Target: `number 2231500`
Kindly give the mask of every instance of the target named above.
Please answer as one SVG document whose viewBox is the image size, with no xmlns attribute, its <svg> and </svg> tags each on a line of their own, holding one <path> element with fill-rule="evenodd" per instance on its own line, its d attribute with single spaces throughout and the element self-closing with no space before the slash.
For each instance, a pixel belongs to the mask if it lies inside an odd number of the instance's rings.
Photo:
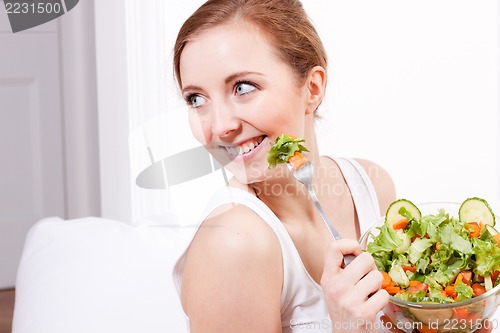
<svg viewBox="0 0 500 333">
<path fill-rule="evenodd" d="M 51 14 L 56 13 L 54 14 L 62 13 L 63 9 L 60 3 L 41 3 L 19 2 L 9 3 L 5 3 L 6 12 L 9 14 Z"/>
<path fill-rule="evenodd" d="M 498 324 L 497 320 L 488 320 L 484 321 L 480 319 L 475 320 L 471 319 L 470 320 L 462 319 L 446 319 L 443 324 L 443 329 L 447 330 L 451 329 L 453 330 L 470 328 L 474 327 L 476 329 L 484 328 L 487 329 L 498 329 Z"/>
</svg>

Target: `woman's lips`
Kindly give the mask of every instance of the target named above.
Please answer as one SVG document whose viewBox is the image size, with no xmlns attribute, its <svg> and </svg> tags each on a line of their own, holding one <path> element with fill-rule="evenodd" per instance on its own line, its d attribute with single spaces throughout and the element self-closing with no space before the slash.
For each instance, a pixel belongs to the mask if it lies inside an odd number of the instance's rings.
<svg viewBox="0 0 500 333">
<path fill-rule="evenodd" d="M 266 146 L 263 143 L 268 141 L 266 135 L 261 135 L 263 136 L 256 137 L 246 141 L 239 145 L 230 147 L 224 146 L 220 146 L 220 150 L 225 153 L 223 154 L 231 161 L 245 161 L 250 159 L 260 151 L 262 150 L 262 146 Z"/>
<path fill-rule="evenodd" d="M 239 145 L 231 147 L 223 147 L 229 155 L 235 158 L 239 156 L 242 156 L 251 152 L 258 147 L 259 147 L 262 142 L 265 138 L 267 136 L 261 135 L 263 136 L 256 137 L 246 141 L 243 143 Z"/>
</svg>

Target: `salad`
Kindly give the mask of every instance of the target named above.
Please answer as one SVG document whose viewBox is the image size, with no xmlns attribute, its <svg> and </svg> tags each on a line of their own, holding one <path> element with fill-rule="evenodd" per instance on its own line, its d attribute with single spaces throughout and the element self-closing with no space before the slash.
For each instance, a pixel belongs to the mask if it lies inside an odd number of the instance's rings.
<svg viewBox="0 0 500 333">
<path fill-rule="evenodd" d="M 397 200 L 390 205 L 387 211 L 384 224 L 378 228 L 380 232 L 367 246 L 367 250 L 374 257 L 376 265 L 385 277 L 382 287 L 395 297 L 412 302 L 441 303 L 449 303 L 467 300 L 480 295 L 500 284 L 498 276 L 500 271 L 500 234 L 494 229 L 495 217 L 488 203 L 483 199 L 475 197 L 466 200 L 461 204 L 457 218 L 451 216 L 441 208 L 436 214 L 422 216 L 418 207 L 408 200 L 404 199 Z"/>
<path fill-rule="evenodd" d="M 281 134 L 280 136 L 276 138 L 275 143 L 271 148 L 268 153 L 267 159 L 269 164 L 269 169 L 275 168 L 277 164 L 284 163 L 290 163 L 296 169 L 298 169 L 304 165 L 307 161 L 302 152 L 308 152 L 309 150 L 301 144 L 306 140 L 289 135 L 285 134 Z"/>
</svg>

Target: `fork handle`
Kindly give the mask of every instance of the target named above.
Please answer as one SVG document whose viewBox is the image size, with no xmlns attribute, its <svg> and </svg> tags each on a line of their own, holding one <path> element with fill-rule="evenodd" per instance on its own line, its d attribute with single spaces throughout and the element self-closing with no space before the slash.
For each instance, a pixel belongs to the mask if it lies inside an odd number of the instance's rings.
<svg viewBox="0 0 500 333">
<path fill-rule="evenodd" d="M 356 257 L 355 255 L 351 254 L 346 254 L 343 259 L 344 267 L 350 264 Z"/>
<path fill-rule="evenodd" d="M 318 199 L 312 187 L 312 185 L 308 185 L 307 188 L 309 194 L 313 202 L 320 214 L 323 220 L 327 226 L 330 232 L 335 240 L 338 240 L 343 239 L 342 238 L 333 225 L 330 221 L 326 214 L 319 203 Z M 346 254 L 343 259 L 343 263 L 342 267 L 346 267 L 348 265 L 357 257 L 352 254 Z"/>
<path fill-rule="evenodd" d="M 313 186 L 307 186 L 307 189 L 310 196 L 313 202 L 320 214 L 323 220 L 327 226 L 335 240 L 339 240 L 342 239 L 342 238 L 333 225 L 322 208 L 312 187 Z"/>
</svg>

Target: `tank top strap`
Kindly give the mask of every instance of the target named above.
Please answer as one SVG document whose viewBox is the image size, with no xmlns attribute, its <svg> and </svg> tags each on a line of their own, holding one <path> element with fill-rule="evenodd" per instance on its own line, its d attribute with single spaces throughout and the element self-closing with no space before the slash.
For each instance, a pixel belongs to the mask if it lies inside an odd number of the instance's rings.
<svg viewBox="0 0 500 333">
<path fill-rule="evenodd" d="M 380 218 L 380 207 L 376 191 L 366 171 L 358 162 L 351 158 L 346 158 L 330 157 L 339 167 L 350 190 L 356 210 L 358 218 L 361 234 L 362 234 L 374 223 Z"/>
</svg>

